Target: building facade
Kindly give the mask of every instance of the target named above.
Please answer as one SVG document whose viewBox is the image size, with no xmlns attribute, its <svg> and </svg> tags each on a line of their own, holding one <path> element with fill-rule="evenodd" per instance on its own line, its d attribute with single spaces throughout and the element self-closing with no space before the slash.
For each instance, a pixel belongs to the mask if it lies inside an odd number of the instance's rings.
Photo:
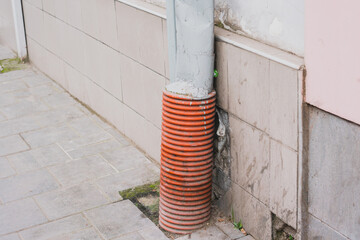
<svg viewBox="0 0 360 240">
<path fill-rule="evenodd" d="M 360 31 L 355 27 L 360 18 L 358 1 L 352 0 L 346 2 L 298 0 L 254 1 L 217 0 L 215 12 L 216 65 L 219 75 L 215 82 L 221 119 L 227 127 L 227 134 L 224 147 L 217 147 L 214 172 L 214 200 L 221 210 L 229 216 L 234 212 L 236 220 L 241 220 L 247 232 L 259 240 L 276 239 L 276 234 L 283 232 L 298 239 L 322 239 L 327 240 L 360 239 L 360 109 Z M 35 66 L 57 82 L 70 93 L 103 117 L 131 139 L 151 157 L 160 163 L 161 117 L 161 106 L 162 92 L 169 81 L 169 72 L 165 0 L 22 0 L 29 60 Z M 2 0 L 0 11 L 0 43 L 12 47 L 13 39 L 10 1 Z"/>
</svg>

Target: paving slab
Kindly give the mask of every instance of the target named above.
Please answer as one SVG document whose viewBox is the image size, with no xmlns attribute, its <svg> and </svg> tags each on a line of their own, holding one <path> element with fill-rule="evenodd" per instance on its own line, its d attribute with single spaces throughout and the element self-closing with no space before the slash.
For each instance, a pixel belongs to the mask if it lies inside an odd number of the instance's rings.
<svg viewBox="0 0 360 240">
<path fill-rule="evenodd" d="M 26 144 L 22 138 L 18 135 L 14 135 L 12 136 L 11 136 L 0 138 L 0 156 L 3 156 L 22 151 L 29 149 L 28 145 Z"/>
<path fill-rule="evenodd" d="M 88 156 L 101 153 L 104 152 L 109 151 L 123 147 L 123 145 L 117 141 L 113 139 L 112 139 L 98 143 L 88 145 L 80 147 L 77 149 L 68 152 L 69 155 L 74 159 L 82 158 Z"/>
<path fill-rule="evenodd" d="M 231 240 L 231 238 L 229 237 L 223 232 L 218 228 L 215 226 L 208 226 L 210 227 L 206 227 L 193 233 L 179 238 L 176 240 L 190 240 L 188 239 L 195 240 Z"/>
<path fill-rule="evenodd" d="M 4 157 L 0 157 L 0 179 L 3 178 L 11 176 L 15 174 L 16 174 L 15 170 L 12 168 L 8 160 Z"/>
<path fill-rule="evenodd" d="M 0 107 L 9 105 L 15 103 L 16 103 L 17 99 L 17 97 L 15 96 L 13 92 L 10 93 L 0 94 Z"/>
<path fill-rule="evenodd" d="M 245 236 L 240 230 L 236 229 L 232 223 L 227 221 L 219 222 L 218 221 L 214 224 L 232 239 L 238 239 L 244 237 L 246 237 Z"/>
<path fill-rule="evenodd" d="M 22 78 L 28 76 L 32 76 L 37 74 L 32 70 L 30 69 L 23 69 L 21 70 L 13 71 L 5 73 L 0 74 L 0 82 L 3 82 L 17 79 Z"/>
<path fill-rule="evenodd" d="M 115 240 L 145 240 L 138 232 L 134 232 L 132 233 L 126 234 L 120 237 L 112 239 Z"/>
<path fill-rule="evenodd" d="M 168 239 L 164 234 L 158 227 L 154 226 L 153 226 L 149 228 L 145 228 L 139 231 L 138 231 L 141 236 L 146 240 L 168 240 Z"/>
<path fill-rule="evenodd" d="M 18 118 L 0 122 L 0 137 L 3 137 L 18 134 L 22 132 L 29 131 L 40 128 L 43 126 L 38 122 L 38 118 L 37 116 L 29 115 L 31 116 L 26 116 Z"/>
<path fill-rule="evenodd" d="M 105 131 L 104 129 L 103 129 L 91 119 L 87 116 L 82 116 L 84 117 L 77 118 L 73 120 L 68 122 L 68 126 L 69 126 L 75 130 L 80 136 L 84 136 L 93 135 L 106 132 Z"/>
<path fill-rule="evenodd" d="M 106 141 L 112 139 L 111 135 L 104 131 L 98 133 L 89 135 L 81 136 L 74 138 L 63 140 L 58 141 L 59 146 L 67 152 L 78 149 L 87 145 L 90 145 Z"/>
<path fill-rule="evenodd" d="M 10 203 L 4 205 L 0 205 L 0 235 L 3 235 L 14 232 L 40 224 L 45 223 L 47 220 L 33 199 L 27 199 L 21 200 Z"/>
<path fill-rule="evenodd" d="M 125 146 L 130 145 L 130 142 L 126 139 L 124 135 L 123 135 L 117 130 L 113 128 L 108 128 L 106 131 L 114 137 L 115 137 L 115 139 Z"/>
<path fill-rule="evenodd" d="M 73 186 L 69 188 L 61 189 L 40 195 L 35 197 L 35 199 L 48 218 L 52 220 L 56 219 L 73 214 L 77 213 L 106 204 L 109 202 L 104 195 L 102 195 L 98 189 L 93 185 L 89 183 L 84 183 L 84 184 Z"/>
<path fill-rule="evenodd" d="M 119 191 L 125 190 L 133 187 L 142 185 L 153 182 L 159 180 L 159 169 L 152 165 L 144 165 L 138 168 L 120 172 L 97 180 L 95 181 L 102 191 L 107 194 L 112 201 L 116 201 L 121 200 L 121 196 L 119 195 Z"/>
<path fill-rule="evenodd" d="M 15 58 L 16 56 L 16 54 L 12 51 L 11 50 L 11 49 L 5 46 L 1 45 L 0 46 L 0 60 Z"/>
<path fill-rule="evenodd" d="M 56 237 L 51 239 L 52 240 L 92 240 L 103 240 L 99 235 L 94 228 L 89 228 L 87 229 L 86 229 L 70 233 L 59 236 Z"/>
<path fill-rule="evenodd" d="M 66 123 L 77 118 L 79 118 L 85 115 L 85 111 L 77 106 L 73 105 L 69 105 L 71 106 L 67 106 L 59 107 L 50 111 L 39 114 L 37 114 L 38 120 L 39 121 L 43 123 L 43 125 L 55 125 L 61 123 Z"/>
<path fill-rule="evenodd" d="M 247 235 L 241 238 L 239 239 L 242 240 L 255 240 L 251 235 Z"/>
<path fill-rule="evenodd" d="M 109 129 L 113 129 L 111 125 L 110 125 L 100 117 L 99 116 L 95 114 L 91 114 L 89 117 L 101 127 L 106 130 Z"/>
<path fill-rule="evenodd" d="M 21 240 L 19 236 L 17 235 L 19 234 L 13 233 L 15 234 L 11 234 L 1 237 L 0 236 L 0 240 Z"/>
<path fill-rule="evenodd" d="M 29 197 L 45 192 L 57 189 L 59 186 L 53 176 L 45 169 L 41 169 L 39 170 L 33 171 L 7 178 L 3 179 L 0 179 L 0 199 L 5 202 L 7 202 Z"/>
<path fill-rule="evenodd" d="M 19 80 L 13 80 L 15 81 L 0 82 L 0 93 L 5 93 L 27 88 L 27 86 L 23 81 Z"/>
<path fill-rule="evenodd" d="M 35 148 L 48 145 L 53 144 L 59 141 L 69 140 L 78 137 L 78 135 L 75 131 L 65 124 L 60 125 L 48 127 L 24 133 L 22 133 L 22 135 L 26 142 L 33 148 Z"/>
<path fill-rule="evenodd" d="M 64 90 L 60 88 L 56 85 L 53 83 L 47 83 L 49 84 L 44 84 L 26 89 L 22 90 L 23 91 L 18 91 L 18 95 L 21 96 L 29 96 L 39 99 L 56 94 L 64 92 Z"/>
<path fill-rule="evenodd" d="M 69 94 L 65 92 L 61 92 L 59 93 L 58 93 L 43 97 L 42 100 L 44 102 L 48 105 L 53 108 L 61 107 L 69 105 L 74 105 L 79 103 L 69 95 L 71 94 Z"/>
<path fill-rule="evenodd" d="M 85 218 L 79 214 L 54 221 L 41 225 L 19 232 L 23 240 L 46 240 L 66 234 L 79 230 L 91 227 L 91 226 Z"/>
<path fill-rule="evenodd" d="M 120 171 L 128 170 L 129 169 L 138 168 L 144 165 L 152 165 L 151 161 L 147 158 L 138 149 L 133 146 L 127 146 L 125 147 L 120 149 L 116 149 L 111 151 L 102 152 L 101 155 L 102 156 Z M 131 159 L 131 161 L 128 160 Z"/>
<path fill-rule="evenodd" d="M 7 119 L 4 114 L 0 113 L 0 122 L 6 120 L 7 120 Z"/>
<path fill-rule="evenodd" d="M 154 224 L 132 203 L 128 200 L 124 200 L 119 202 L 93 209 L 85 212 L 85 216 L 90 220 L 106 239 L 111 239 L 122 235 L 154 226 Z"/>
<path fill-rule="evenodd" d="M 40 168 L 64 163 L 72 159 L 57 145 L 53 144 L 46 146 L 42 147 L 19 153 L 7 156 L 7 158 L 18 173 L 20 173 Z"/>
<path fill-rule="evenodd" d="M 45 84 L 50 83 L 52 83 L 51 79 L 50 79 L 47 77 L 46 76 L 37 74 L 38 75 L 33 75 L 25 76 L 22 78 L 20 79 L 29 87 L 34 87 Z"/>
<path fill-rule="evenodd" d="M 0 112 L 5 115 L 8 119 L 10 119 L 26 115 L 28 115 L 49 110 L 50 108 L 43 103 L 32 99 L 22 99 L 17 102 L 13 104 L 5 106 L 0 108 Z"/>
<path fill-rule="evenodd" d="M 114 168 L 107 162 L 101 157 L 97 155 L 86 157 L 82 159 L 73 161 L 60 165 L 49 168 L 49 170 L 63 186 L 75 185 L 81 183 L 85 181 L 93 180 L 102 177 L 107 176 L 116 172 Z"/>
</svg>

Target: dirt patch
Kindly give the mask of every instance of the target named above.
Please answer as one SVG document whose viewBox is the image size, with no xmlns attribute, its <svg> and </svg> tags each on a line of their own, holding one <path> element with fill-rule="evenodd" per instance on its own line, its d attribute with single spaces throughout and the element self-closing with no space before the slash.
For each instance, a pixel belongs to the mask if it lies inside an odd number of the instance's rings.
<svg viewBox="0 0 360 240">
<path fill-rule="evenodd" d="M 152 183 L 139 186 L 118 192 L 124 200 L 127 199 L 134 203 L 144 214 L 162 230 L 167 237 L 171 239 L 175 239 L 181 236 L 176 234 L 170 233 L 163 229 L 159 225 L 159 200 L 160 182 L 159 181 Z"/>
<path fill-rule="evenodd" d="M 147 217 L 159 227 L 169 239 L 175 239 L 180 237 L 184 235 L 175 234 L 168 232 L 160 227 L 158 222 L 159 220 L 159 198 L 160 182 L 158 181 L 153 183 L 135 187 L 118 192 L 124 200 L 127 199 L 134 203 Z M 222 215 L 222 214 L 214 204 L 212 207 L 211 216 L 210 220 L 204 225 L 204 228 L 214 225 L 218 221 L 230 221 L 226 217 Z"/>
<path fill-rule="evenodd" d="M 156 224 L 158 224 L 159 214 L 159 185 L 159 181 L 156 182 L 136 187 L 121 191 L 119 193 L 123 199 L 128 199 L 136 205 L 148 218 Z"/>
<path fill-rule="evenodd" d="M 296 237 L 296 230 L 289 226 L 281 220 L 281 219 L 274 215 L 272 215 L 272 219 L 273 237 L 274 240 L 296 240 L 295 235 Z"/>
</svg>

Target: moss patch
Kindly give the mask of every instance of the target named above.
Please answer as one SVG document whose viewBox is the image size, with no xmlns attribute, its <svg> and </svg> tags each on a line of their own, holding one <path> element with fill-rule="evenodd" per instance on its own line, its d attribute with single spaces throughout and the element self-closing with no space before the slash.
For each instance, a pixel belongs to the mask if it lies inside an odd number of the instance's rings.
<svg viewBox="0 0 360 240">
<path fill-rule="evenodd" d="M 136 205 L 147 217 L 157 225 L 158 225 L 159 213 L 159 192 L 160 182 L 158 181 L 153 183 L 140 186 L 121 191 L 119 193 L 124 200 L 128 199 Z"/>
<path fill-rule="evenodd" d="M 19 58 L 14 58 L 12 59 L 8 59 L 0 60 L 0 64 L 1 68 L 2 68 L 1 73 L 4 73 L 16 70 L 18 70 L 26 68 L 26 64 Z"/>
<path fill-rule="evenodd" d="M 225 28 L 223 23 L 219 22 L 221 21 L 216 21 L 215 24 L 215 26 L 219 27 L 224 29 Z"/>
</svg>

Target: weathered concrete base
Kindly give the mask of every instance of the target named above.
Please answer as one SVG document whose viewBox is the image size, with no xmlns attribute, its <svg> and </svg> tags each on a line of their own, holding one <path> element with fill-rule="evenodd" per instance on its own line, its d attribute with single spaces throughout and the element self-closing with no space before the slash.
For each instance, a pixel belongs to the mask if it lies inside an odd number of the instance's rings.
<svg viewBox="0 0 360 240">
<path fill-rule="evenodd" d="M 307 236 L 303 239 L 322 239 L 326 240 L 351 239 L 360 239 L 360 171 L 360 126 L 342 119 L 312 106 L 308 105 L 306 109 L 306 117 L 309 125 L 305 127 L 308 137 L 308 146 L 306 146 L 308 153 L 308 214 L 308 223 Z"/>
</svg>

